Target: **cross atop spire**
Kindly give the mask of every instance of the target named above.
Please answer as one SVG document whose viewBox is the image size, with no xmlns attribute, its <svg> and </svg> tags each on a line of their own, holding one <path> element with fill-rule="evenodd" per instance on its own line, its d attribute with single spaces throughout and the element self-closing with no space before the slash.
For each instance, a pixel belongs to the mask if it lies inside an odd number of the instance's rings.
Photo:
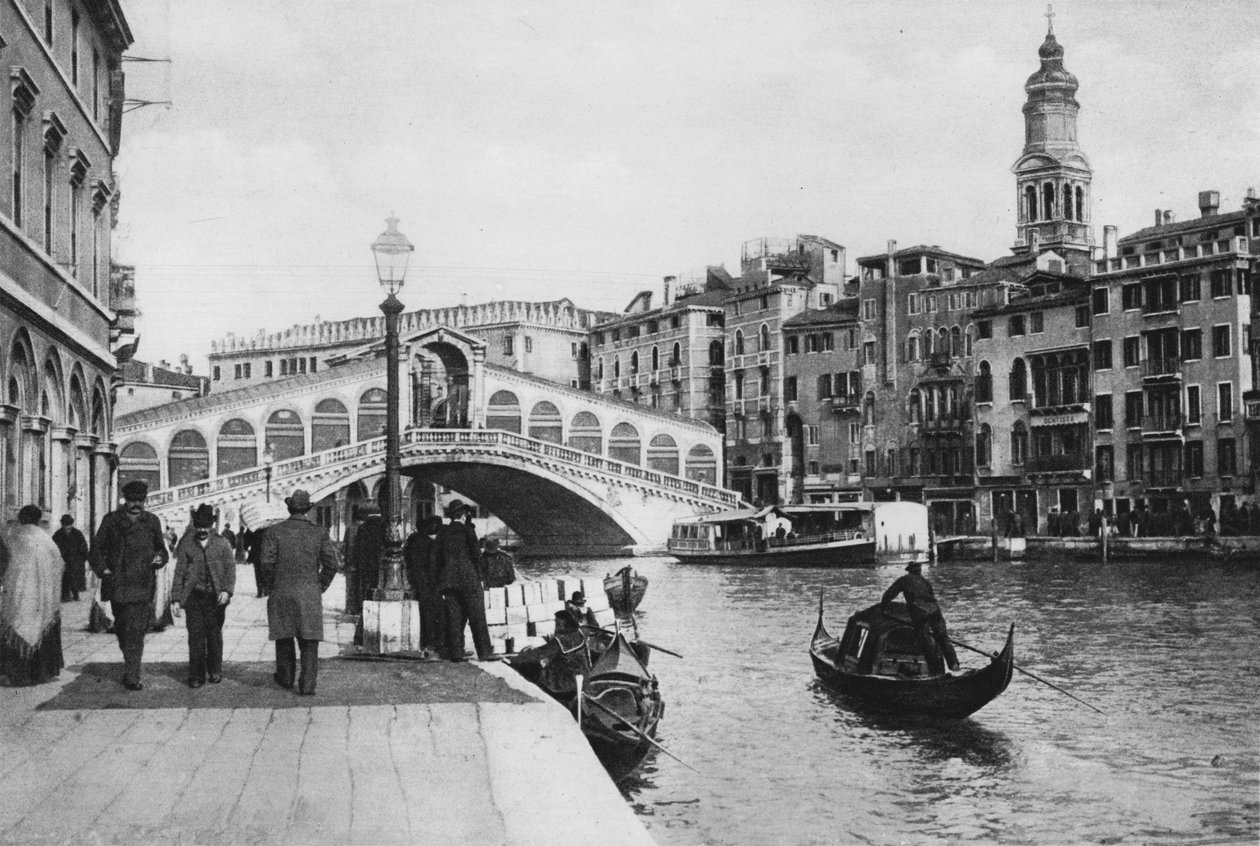
<svg viewBox="0 0 1260 846">
<path fill-rule="evenodd" d="M 1052 4 L 1048 2 L 1047 7 L 1046 15 L 1048 22 L 1048 34 L 1053 34 L 1053 20 L 1055 15 Z"/>
</svg>

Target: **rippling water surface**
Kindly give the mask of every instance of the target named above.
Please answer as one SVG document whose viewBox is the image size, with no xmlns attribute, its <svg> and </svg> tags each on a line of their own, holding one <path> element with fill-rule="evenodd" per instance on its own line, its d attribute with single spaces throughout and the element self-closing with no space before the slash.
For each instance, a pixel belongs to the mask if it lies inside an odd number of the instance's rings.
<svg viewBox="0 0 1260 846">
<path fill-rule="evenodd" d="M 807 649 L 823 590 L 828 628 L 838 635 L 851 612 L 876 602 L 901 569 L 781 570 L 685 565 L 661 557 L 632 562 L 651 581 L 639 617 L 642 638 L 684 654 L 684 661 L 657 652 L 652 659 L 667 706 L 659 740 L 698 773 L 657 752 L 624 793 L 660 846 L 727 844 L 1040 843 L 1260 843 L 1260 568 L 1246 565 L 1109 564 L 1060 560 L 1012 563 L 948 562 L 924 569 L 942 601 L 952 637 L 989 651 L 999 648 L 1009 622 L 1016 624 L 1016 663 L 1099 707 L 1104 717 L 1018 672 L 1006 693 L 967 720 L 952 723 L 871 717 L 854 713 L 815 680 Z M 622 560 L 524 563 L 521 575 L 563 574 L 604 575 L 627 563 Z M 979 666 L 986 659 L 960 649 L 963 666 Z"/>
</svg>

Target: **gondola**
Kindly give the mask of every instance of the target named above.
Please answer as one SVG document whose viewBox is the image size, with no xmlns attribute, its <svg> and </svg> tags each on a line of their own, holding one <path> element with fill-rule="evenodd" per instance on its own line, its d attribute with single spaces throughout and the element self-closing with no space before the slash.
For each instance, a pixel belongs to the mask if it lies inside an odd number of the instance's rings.
<svg viewBox="0 0 1260 846">
<path fill-rule="evenodd" d="M 664 708 L 656 677 L 646 668 L 651 648 L 642 643 L 629 641 L 622 632 L 583 627 L 581 631 L 559 632 L 544 645 L 527 649 L 508 660 L 508 664 L 571 711 L 592 748 L 614 781 L 622 781 L 636 770 L 651 748 Z"/>
<path fill-rule="evenodd" d="M 1014 666 L 1013 623 L 1002 650 L 983 668 L 966 670 L 959 674 L 930 674 L 919 635 L 909 622 L 908 610 L 903 602 L 891 603 L 887 610 L 878 603 L 851 616 L 842 639 L 831 636 L 823 624 L 823 603 L 820 595 L 818 620 L 809 650 L 816 674 L 830 689 L 861 704 L 864 709 L 899 715 L 923 715 L 947 719 L 963 719 L 995 699 L 1009 684 Z"/>
<path fill-rule="evenodd" d="M 604 578 L 603 586 L 611 607 L 618 616 L 631 616 L 642 601 L 648 585 L 647 578 L 638 574 L 632 567 L 628 566 Z"/>
</svg>

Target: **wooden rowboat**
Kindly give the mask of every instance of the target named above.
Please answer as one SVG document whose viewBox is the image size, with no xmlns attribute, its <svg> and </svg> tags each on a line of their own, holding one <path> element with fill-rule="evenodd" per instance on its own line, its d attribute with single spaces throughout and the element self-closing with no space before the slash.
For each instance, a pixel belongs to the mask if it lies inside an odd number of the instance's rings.
<svg viewBox="0 0 1260 846">
<path fill-rule="evenodd" d="M 878 604 L 854 614 L 849 620 L 843 637 L 835 638 L 829 634 L 823 623 L 823 603 L 820 595 L 818 620 L 809 651 L 817 676 L 832 690 L 860 704 L 865 709 L 895 714 L 916 714 L 948 719 L 962 719 L 978 710 L 1001 694 L 1009 684 L 1014 666 L 1013 623 L 1010 628 L 1003 649 L 992 657 L 989 665 L 957 674 L 930 674 L 918 632 L 910 624 L 905 603 L 892 603 L 887 611 Z"/>
<path fill-rule="evenodd" d="M 618 616 L 629 616 L 636 610 L 644 597 L 648 583 L 648 579 L 634 571 L 632 567 L 627 566 L 615 573 L 605 577 L 603 584 L 610 606 Z"/>
</svg>

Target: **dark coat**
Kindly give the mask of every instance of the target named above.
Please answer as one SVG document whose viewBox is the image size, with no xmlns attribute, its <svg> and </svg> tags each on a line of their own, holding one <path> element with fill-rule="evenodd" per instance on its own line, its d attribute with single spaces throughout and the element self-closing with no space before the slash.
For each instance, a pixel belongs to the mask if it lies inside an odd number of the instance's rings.
<svg viewBox="0 0 1260 846">
<path fill-rule="evenodd" d="M 84 591 L 86 587 L 85 565 L 89 552 L 87 540 L 81 531 L 72 525 L 60 528 L 53 534 L 52 539 L 59 549 L 68 577 L 66 584 L 72 591 Z"/>
<path fill-rule="evenodd" d="M 262 544 L 262 568 L 271 591 L 268 597 L 269 637 L 273 640 L 291 638 L 323 640 L 323 612 L 321 596 L 333 580 L 338 566 L 337 552 L 325 529 L 314 524 L 303 515 L 291 515 L 289 519 L 266 528 Z"/>
<path fill-rule="evenodd" d="M 159 519 L 149 512 L 143 512 L 133 521 L 122 508 L 108 514 L 103 518 L 93 540 L 90 557 L 92 570 L 102 579 L 101 600 L 123 603 L 142 603 L 153 601 L 156 589 L 155 571 L 166 565 L 169 558 Z M 155 555 L 160 556 L 160 564 L 152 564 Z"/>
<path fill-rule="evenodd" d="M 186 536 L 178 545 L 176 551 L 176 564 L 171 591 L 171 601 L 186 605 L 194 589 L 207 580 L 216 596 L 220 592 L 234 593 L 236 567 L 233 549 L 225 538 L 211 533 L 204 549 L 193 535 Z"/>
<path fill-rule="evenodd" d="M 434 569 L 433 558 L 435 545 L 434 539 L 421 531 L 415 531 L 405 541 L 403 553 L 408 581 L 414 593 L 418 596 L 423 592 L 432 592 L 434 584 Z"/>
<path fill-rule="evenodd" d="M 913 622 L 917 623 L 940 614 L 940 609 L 934 595 L 934 591 L 929 581 L 921 575 L 913 573 L 907 573 L 896 580 L 885 593 L 881 600 L 881 604 L 886 605 L 893 601 L 899 593 L 904 596 Z"/>
<path fill-rule="evenodd" d="M 355 575 L 359 601 L 366 599 L 379 585 L 381 569 L 381 558 L 384 547 L 385 535 L 385 520 L 379 515 L 371 515 L 359 526 L 350 544 L 350 559 L 348 563 Z"/>
<path fill-rule="evenodd" d="M 444 526 L 434 540 L 434 565 L 437 576 L 436 587 L 439 592 L 455 589 L 481 589 L 485 580 L 477 535 L 473 526 L 457 520 Z"/>
</svg>

